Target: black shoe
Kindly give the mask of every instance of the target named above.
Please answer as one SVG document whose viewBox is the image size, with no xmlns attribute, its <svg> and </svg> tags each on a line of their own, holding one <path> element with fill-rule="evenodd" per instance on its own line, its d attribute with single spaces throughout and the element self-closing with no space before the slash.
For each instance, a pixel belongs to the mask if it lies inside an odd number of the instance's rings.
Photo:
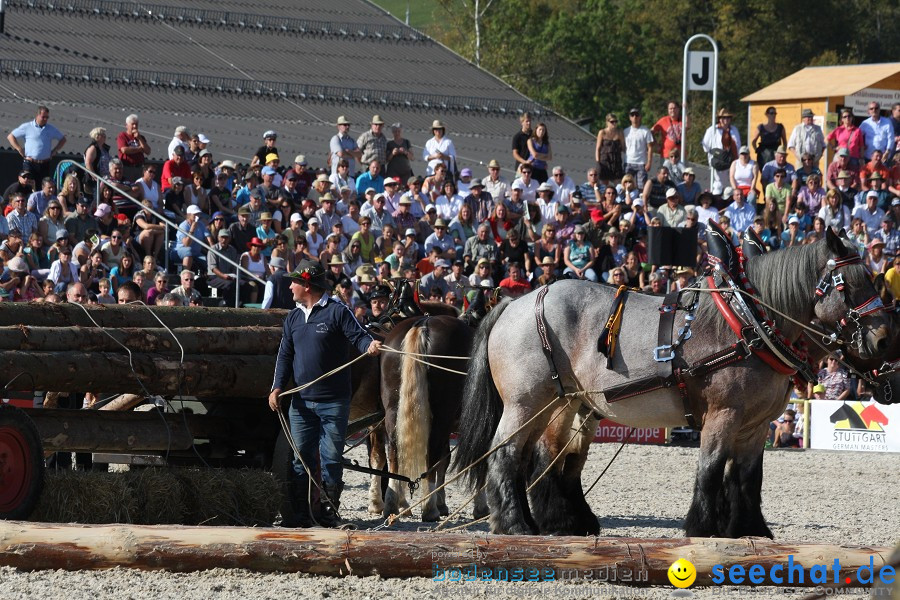
<svg viewBox="0 0 900 600">
<path fill-rule="evenodd" d="M 307 528 L 315 526 L 310 509 L 308 490 L 307 491 L 308 480 L 306 486 L 296 482 L 292 482 L 287 485 L 287 492 L 289 496 L 289 507 L 284 507 L 282 517 L 281 526 L 289 528 Z"/>
<path fill-rule="evenodd" d="M 343 488 L 343 484 L 336 486 L 324 486 L 323 489 L 327 498 L 320 498 L 321 508 L 321 512 L 318 521 L 321 526 L 329 528 L 336 528 L 343 524 L 343 520 L 340 517 L 338 511 L 340 504 L 340 498 Z"/>
</svg>

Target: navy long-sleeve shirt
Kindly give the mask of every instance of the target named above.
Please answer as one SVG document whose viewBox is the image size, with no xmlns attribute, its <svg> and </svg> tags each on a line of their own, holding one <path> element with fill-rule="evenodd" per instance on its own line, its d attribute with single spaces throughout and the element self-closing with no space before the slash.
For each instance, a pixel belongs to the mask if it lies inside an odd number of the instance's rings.
<svg viewBox="0 0 900 600">
<path fill-rule="evenodd" d="M 303 385 L 344 364 L 349 361 L 349 344 L 354 344 L 361 353 L 365 353 L 373 339 L 362 327 L 347 306 L 331 297 L 326 295 L 314 305 L 308 319 L 301 308 L 294 308 L 285 319 L 282 340 L 278 352 L 273 389 L 285 389 L 291 376 L 298 385 Z M 330 401 L 349 401 L 352 392 L 350 370 L 345 369 L 300 392 L 300 396 L 305 400 L 325 402 Z"/>
</svg>

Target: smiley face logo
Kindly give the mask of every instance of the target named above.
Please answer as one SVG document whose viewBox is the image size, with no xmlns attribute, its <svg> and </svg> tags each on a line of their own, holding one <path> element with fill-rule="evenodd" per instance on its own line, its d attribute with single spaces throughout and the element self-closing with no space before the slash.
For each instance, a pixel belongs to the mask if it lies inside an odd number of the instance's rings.
<svg viewBox="0 0 900 600">
<path fill-rule="evenodd" d="M 670 583 L 677 588 L 686 588 L 690 586 L 695 582 L 697 573 L 693 564 L 687 560 L 683 559 L 679 559 L 670 566 L 667 573 Z"/>
</svg>

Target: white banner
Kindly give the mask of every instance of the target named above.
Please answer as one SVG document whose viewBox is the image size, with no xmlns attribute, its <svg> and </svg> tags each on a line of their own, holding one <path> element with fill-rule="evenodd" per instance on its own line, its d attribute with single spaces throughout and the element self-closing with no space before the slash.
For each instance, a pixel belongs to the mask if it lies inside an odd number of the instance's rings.
<svg viewBox="0 0 900 600">
<path fill-rule="evenodd" d="M 703 90 L 712 91 L 714 82 L 713 78 L 714 64 L 714 52 L 710 51 L 689 51 L 687 81 L 688 90 Z"/>
<path fill-rule="evenodd" d="M 873 101 L 878 103 L 883 111 L 889 110 L 895 102 L 900 102 L 900 90 L 895 90 L 872 88 L 866 88 L 854 94 L 845 97 L 844 105 L 853 109 L 854 115 L 861 117 L 868 115 L 868 104 Z"/>
<path fill-rule="evenodd" d="M 868 402 L 828 400 L 811 400 L 810 405 L 811 416 L 808 430 L 811 436 L 810 447 L 814 449 L 842 450 L 876 452 L 900 452 L 900 404 L 883 405 L 873 401 Z"/>
</svg>

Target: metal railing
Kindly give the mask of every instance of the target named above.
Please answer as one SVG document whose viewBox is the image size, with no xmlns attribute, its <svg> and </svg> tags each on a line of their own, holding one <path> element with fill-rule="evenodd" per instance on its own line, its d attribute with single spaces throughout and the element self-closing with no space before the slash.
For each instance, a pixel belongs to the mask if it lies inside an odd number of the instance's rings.
<svg viewBox="0 0 900 600">
<path fill-rule="evenodd" d="M 277 32 L 303 35 L 353 37 L 381 39 L 392 41 L 430 42 L 429 38 L 414 29 L 401 25 L 339 22 L 292 18 L 268 15 L 166 5 L 124 0 L 7 0 L 7 6 L 15 8 L 75 13 L 116 18 L 125 17 L 132 19 L 158 20 L 201 27 L 229 27 L 250 29 L 266 33 Z"/>
<path fill-rule="evenodd" d="M 534 101 L 405 92 L 401 90 L 391 91 L 276 81 L 259 81 L 228 77 L 101 66 L 71 64 L 15 59 L 0 59 L 0 73 L 14 76 L 61 80 L 84 83 L 115 84 L 186 90 L 193 92 L 276 98 L 289 98 L 300 101 L 331 102 L 342 104 L 392 105 L 400 108 L 463 112 L 472 112 L 508 114 L 520 114 L 527 111 L 537 116 L 550 112 Z"/>
<path fill-rule="evenodd" d="M 264 285 L 265 281 L 243 267 L 239 262 L 235 262 L 212 247 L 189 231 L 180 230 L 178 224 L 171 220 L 164 214 L 159 212 L 152 207 L 146 206 L 130 194 L 122 191 L 119 185 L 89 170 L 83 164 L 73 161 L 71 165 L 85 173 L 96 181 L 112 187 L 118 191 L 125 199 L 134 204 L 141 210 L 149 212 L 166 224 L 165 235 L 165 258 L 166 270 L 168 270 L 169 252 L 169 227 L 180 231 L 192 240 L 198 243 L 205 249 L 236 268 L 235 276 L 235 307 L 238 308 L 240 303 L 240 276 L 242 271 L 247 277 Z M 96 185 L 96 194 L 99 195 L 100 186 Z"/>
</svg>

